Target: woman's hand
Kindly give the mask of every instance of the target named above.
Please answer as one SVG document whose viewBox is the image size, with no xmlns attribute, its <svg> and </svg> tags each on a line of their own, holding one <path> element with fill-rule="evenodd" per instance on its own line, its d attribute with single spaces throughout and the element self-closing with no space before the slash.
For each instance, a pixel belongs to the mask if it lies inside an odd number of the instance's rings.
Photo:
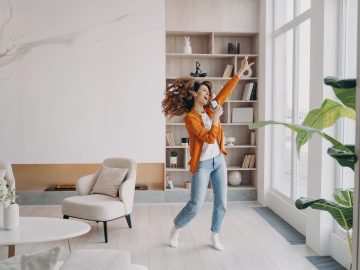
<svg viewBox="0 0 360 270">
<path fill-rule="evenodd" d="M 255 62 L 248 63 L 248 56 L 244 56 L 246 57 L 241 61 L 241 64 L 239 70 L 236 75 L 239 77 L 241 77 L 244 72 L 251 67 L 254 63 Z"/>
<path fill-rule="evenodd" d="M 223 114 L 223 107 L 219 105 L 220 106 L 218 106 L 214 109 L 213 124 L 214 125 L 218 126 L 216 125 L 218 125 L 220 116 Z"/>
</svg>

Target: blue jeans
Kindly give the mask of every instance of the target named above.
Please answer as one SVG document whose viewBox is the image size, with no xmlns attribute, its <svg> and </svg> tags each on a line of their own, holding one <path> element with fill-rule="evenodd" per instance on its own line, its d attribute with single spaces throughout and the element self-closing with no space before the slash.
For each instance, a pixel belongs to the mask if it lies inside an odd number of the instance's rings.
<svg viewBox="0 0 360 270">
<path fill-rule="evenodd" d="M 201 208 L 205 199 L 209 178 L 210 176 L 214 197 L 214 202 L 212 218 L 211 232 L 220 233 L 222 223 L 226 212 L 227 198 L 227 170 L 225 160 L 223 154 L 220 154 L 213 158 L 199 162 L 198 169 L 196 173 L 192 175 L 190 199 L 185 206 L 176 217 L 174 221 L 175 226 L 179 228 L 183 227 L 193 219 Z"/>
</svg>

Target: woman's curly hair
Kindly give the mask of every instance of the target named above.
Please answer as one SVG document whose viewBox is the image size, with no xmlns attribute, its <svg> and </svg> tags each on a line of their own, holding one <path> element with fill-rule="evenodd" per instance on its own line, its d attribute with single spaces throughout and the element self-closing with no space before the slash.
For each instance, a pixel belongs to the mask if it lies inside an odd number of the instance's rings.
<svg viewBox="0 0 360 270">
<path fill-rule="evenodd" d="M 188 112 L 193 108 L 194 104 L 194 99 L 193 92 L 196 92 L 200 89 L 201 85 L 206 85 L 210 92 L 210 96 L 212 96 L 212 83 L 209 81 L 205 81 L 201 82 L 190 77 L 182 77 L 177 79 L 171 84 L 166 87 L 165 92 L 165 97 L 162 103 L 162 110 L 166 117 L 180 116 Z"/>
</svg>

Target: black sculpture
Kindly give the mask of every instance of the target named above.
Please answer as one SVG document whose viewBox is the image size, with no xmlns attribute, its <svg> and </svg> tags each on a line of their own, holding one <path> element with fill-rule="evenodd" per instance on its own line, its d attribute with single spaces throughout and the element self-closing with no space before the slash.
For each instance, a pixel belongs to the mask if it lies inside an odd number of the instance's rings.
<svg viewBox="0 0 360 270">
<path fill-rule="evenodd" d="M 197 60 L 196 63 L 196 69 L 195 73 L 193 72 L 190 73 L 190 76 L 195 77 L 206 77 L 207 75 L 207 73 L 203 72 L 202 71 L 200 68 L 200 64 Z"/>
</svg>

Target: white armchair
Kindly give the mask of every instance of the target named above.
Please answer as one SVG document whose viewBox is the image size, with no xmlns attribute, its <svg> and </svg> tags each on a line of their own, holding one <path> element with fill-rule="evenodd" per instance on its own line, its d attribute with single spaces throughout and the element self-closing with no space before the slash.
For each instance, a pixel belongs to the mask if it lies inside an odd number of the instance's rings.
<svg viewBox="0 0 360 270">
<path fill-rule="evenodd" d="M 63 200 L 62 207 L 63 218 L 67 219 L 71 217 L 88 220 L 99 222 L 103 222 L 105 239 L 106 244 L 108 242 L 107 223 L 108 222 L 125 216 L 129 228 L 132 228 L 130 215 L 132 211 L 134 198 L 136 175 L 136 162 L 133 160 L 125 158 L 109 158 L 103 161 L 103 165 L 112 168 L 127 168 L 128 172 L 119 189 L 119 197 L 113 197 L 101 194 L 90 194 L 95 184 L 99 172 L 82 177 L 77 181 L 76 188 L 79 195 L 66 198 Z"/>
</svg>

